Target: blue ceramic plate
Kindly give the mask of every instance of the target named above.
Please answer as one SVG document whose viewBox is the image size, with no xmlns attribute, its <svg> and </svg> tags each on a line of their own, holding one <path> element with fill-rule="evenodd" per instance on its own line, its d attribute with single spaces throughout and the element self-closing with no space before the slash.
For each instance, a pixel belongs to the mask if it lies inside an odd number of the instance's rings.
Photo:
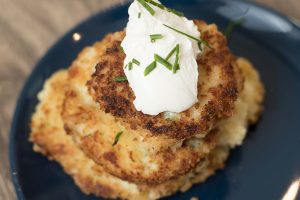
<svg viewBox="0 0 300 200">
<path fill-rule="evenodd" d="M 273 11 L 248 2 L 240 1 L 184 0 L 174 0 L 163 2 L 168 6 L 184 12 L 188 18 L 196 18 L 203 19 L 209 23 L 216 23 L 223 31 L 230 20 L 245 18 L 244 26 L 235 30 L 229 43 L 230 47 L 235 54 L 249 58 L 255 65 L 259 71 L 266 88 L 265 111 L 262 118 L 258 124 L 250 130 L 243 146 L 233 150 L 224 170 L 219 171 L 204 184 L 197 185 L 187 192 L 174 195 L 168 199 L 188 199 L 193 196 L 197 196 L 204 200 L 248 200 L 259 199 L 270 200 L 281 199 L 291 183 L 300 176 L 300 50 L 300 29 L 288 19 Z M 32 151 L 32 145 L 28 141 L 30 118 L 37 103 L 37 94 L 41 89 L 44 82 L 48 77 L 63 66 L 68 67 L 79 51 L 84 47 L 102 39 L 105 34 L 123 29 L 128 21 L 127 4 L 96 15 L 79 25 L 68 33 L 52 47 L 37 65 L 27 81 L 19 98 L 13 121 L 10 138 L 10 160 L 12 177 L 19 200 L 52 200 L 56 199 L 71 200 L 92 200 L 97 198 L 93 196 L 86 196 L 75 186 L 71 178 L 65 174 L 60 166 L 54 162 L 50 162 L 44 157 Z M 76 42 L 71 38 L 74 33 L 82 34 L 82 39 Z"/>
</svg>

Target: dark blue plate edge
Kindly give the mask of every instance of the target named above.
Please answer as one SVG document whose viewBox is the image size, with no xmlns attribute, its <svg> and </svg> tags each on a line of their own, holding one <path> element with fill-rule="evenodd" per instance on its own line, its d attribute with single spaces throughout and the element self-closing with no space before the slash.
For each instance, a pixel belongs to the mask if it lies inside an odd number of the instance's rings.
<svg viewBox="0 0 300 200">
<path fill-rule="evenodd" d="M 54 51 L 57 46 L 65 40 L 80 27 L 87 22 L 94 18 L 95 16 L 100 14 L 103 15 L 119 7 L 127 5 L 129 1 L 124 2 L 120 3 L 113 6 L 108 9 L 99 12 L 94 14 L 81 22 L 62 36 L 44 55 L 37 63 L 33 69 L 33 70 L 25 82 L 21 90 L 21 92 L 16 102 L 16 106 L 12 120 L 10 132 L 8 149 L 10 170 L 10 174 L 16 193 L 18 200 L 25 200 L 25 198 L 20 185 L 17 170 L 18 172 L 15 158 L 15 148 L 16 148 L 14 140 L 15 140 L 17 134 L 16 129 L 17 124 L 20 113 L 21 108 L 26 94 L 26 88 L 28 88 L 29 84 L 32 80 L 34 76 L 38 73 L 40 65 L 44 62 L 46 55 Z M 300 27 L 295 21 L 279 12 L 274 10 L 273 9 L 255 2 L 246 1 L 241 1 L 244 3 L 250 5 L 248 6 L 253 6 L 258 7 L 282 19 L 291 25 L 300 32 Z M 233 0 L 231 1 L 242 2 L 237 0 Z M 199 1 L 200 4 L 204 2 Z M 227 1 L 225 0 L 219 0 L 222 1 Z"/>
</svg>

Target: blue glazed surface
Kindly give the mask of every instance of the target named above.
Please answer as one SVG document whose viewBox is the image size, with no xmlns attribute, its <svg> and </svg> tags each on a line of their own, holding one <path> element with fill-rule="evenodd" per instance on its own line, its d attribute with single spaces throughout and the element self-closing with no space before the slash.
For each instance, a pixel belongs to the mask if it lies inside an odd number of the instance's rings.
<svg viewBox="0 0 300 200">
<path fill-rule="evenodd" d="M 210 23 L 216 23 L 220 29 L 224 30 L 229 20 L 234 20 L 242 17 L 246 20 L 243 26 L 235 30 L 229 43 L 230 48 L 236 55 L 248 57 L 256 66 L 266 87 L 265 110 L 261 119 L 257 125 L 251 128 L 243 146 L 233 150 L 225 169 L 218 172 L 205 183 L 194 187 L 186 193 L 179 193 L 166 199 L 189 199 L 193 196 L 197 196 L 204 200 L 226 200 L 281 199 L 292 181 L 300 177 L 300 63 L 300 29 L 286 18 L 270 10 L 251 3 L 242 1 L 210 0 L 171 0 L 163 2 L 168 6 L 184 12 L 188 18 L 201 18 Z M 125 27 L 127 20 L 127 11 L 128 5 L 123 5 L 106 12 L 95 15 L 72 30 L 56 43 L 39 62 L 28 79 L 20 95 L 14 115 L 10 136 L 10 160 L 12 177 L 19 200 L 51 200 L 55 199 L 74 200 L 92 200 L 97 198 L 93 196 L 86 196 L 76 187 L 70 177 L 65 174 L 57 163 L 49 161 L 44 157 L 32 151 L 32 146 L 28 141 L 30 118 L 37 103 L 37 93 L 41 90 L 44 80 L 60 68 L 69 66 L 81 49 L 102 38 L 106 33 L 120 30 Z M 82 34 L 82 39 L 76 43 L 72 39 L 72 34 L 76 32 Z"/>
</svg>

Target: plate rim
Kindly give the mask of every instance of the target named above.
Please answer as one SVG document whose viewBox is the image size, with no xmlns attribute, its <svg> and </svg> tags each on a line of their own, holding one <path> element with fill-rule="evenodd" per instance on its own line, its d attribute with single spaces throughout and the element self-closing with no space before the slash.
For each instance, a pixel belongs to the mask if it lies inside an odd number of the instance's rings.
<svg viewBox="0 0 300 200">
<path fill-rule="evenodd" d="M 75 30 L 92 20 L 99 15 L 103 15 L 112 11 L 116 9 L 124 7 L 131 2 L 128 0 L 124 1 L 116 4 L 106 9 L 99 11 L 84 19 L 60 36 L 54 43 L 42 56 L 36 63 L 28 76 L 22 86 L 16 101 L 10 128 L 9 132 L 8 155 L 10 178 L 12 181 L 16 195 L 18 200 L 27 200 L 22 190 L 18 174 L 17 163 L 15 154 L 16 144 L 15 145 L 16 136 L 19 134 L 16 129 L 19 119 L 20 111 L 23 105 L 25 96 L 27 92 L 28 88 L 34 77 L 38 72 L 41 67 L 41 65 L 46 58 L 49 53 L 54 51 L 61 43 L 67 39 L 70 34 L 74 33 Z M 255 2 L 248 0 L 240 1 L 242 0 L 232 0 L 229 2 L 233 3 L 237 2 L 247 4 L 264 10 L 264 12 L 267 12 L 280 18 L 286 22 L 294 27 L 300 35 L 300 21 L 296 21 L 293 17 L 290 17 L 279 12 L 265 5 Z M 199 4 L 204 3 L 210 0 L 195 0 Z M 216 2 L 227 2 L 229 1 L 223 0 L 213 0 Z"/>
</svg>

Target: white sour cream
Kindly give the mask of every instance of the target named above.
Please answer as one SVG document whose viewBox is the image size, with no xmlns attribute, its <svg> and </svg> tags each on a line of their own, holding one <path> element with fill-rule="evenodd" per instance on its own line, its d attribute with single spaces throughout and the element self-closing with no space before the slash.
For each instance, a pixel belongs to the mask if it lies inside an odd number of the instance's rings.
<svg viewBox="0 0 300 200">
<path fill-rule="evenodd" d="M 178 113 L 188 109 L 197 102 L 198 65 L 196 61 L 197 57 L 201 52 L 198 47 L 197 41 L 191 39 L 168 28 L 163 25 L 164 24 L 177 29 L 197 38 L 200 38 L 200 33 L 193 21 L 184 17 L 180 17 L 172 13 L 149 4 L 155 12 L 154 17 L 136 0 L 129 6 L 129 21 L 126 30 L 126 35 L 121 45 L 126 55 L 124 63 L 124 70 L 130 86 L 135 94 L 134 106 L 138 111 L 142 111 L 144 114 L 155 115 L 166 111 Z M 169 53 L 178 43 L 180 47 L 179 58 L 180 69 L 174 74 L 164 66 L 158 63 L 156 68 L 146 76 L 144 76 L 144 71 L 147 66 L 154 61 L 154 54 L 157 54 L 165 58 Z M 150 34 L 161 34 L 163 38 L 151 43 Z M 140 66 L 133 64 L 131 71 L 127 65 L 134 58 L 140 62 Z M 175 54 L 170 58 L 169 62 L 173 64 L 175 60 Z"/>
</svg>

